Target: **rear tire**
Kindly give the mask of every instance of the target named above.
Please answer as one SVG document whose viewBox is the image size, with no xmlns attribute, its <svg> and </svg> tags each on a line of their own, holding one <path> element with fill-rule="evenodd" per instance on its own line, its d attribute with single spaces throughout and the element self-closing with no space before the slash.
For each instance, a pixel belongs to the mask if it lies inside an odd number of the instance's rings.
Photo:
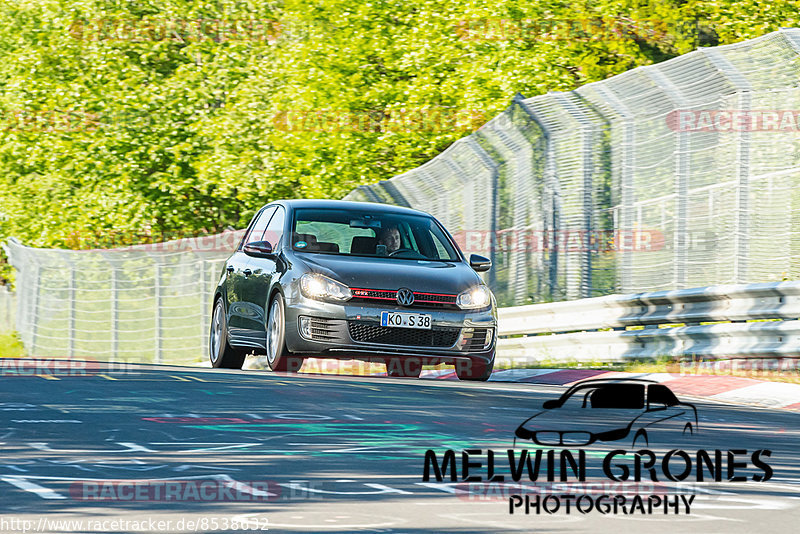
<svg viewBox="0 0 800 534">
<path fill-rule="evenodd" d="M 226 316 L 222 299 L 221 298 L 216 301 L 212 317 L 209 339 L 209 356 L 212 367 L 216 368 L 237 369 L 241 369 L 245 360 L 248 351 L 231 347 L 227 339 L 228 335 L 227 328 Z"/>
<path fill-rule="evenodd" d="M 285 309 L 283 297 L 281 293 L 276 293 L 271 303 L 269 315 L 267 321 L 266 341 L 267 343 L 266 356 L 268 365 L 273 371 L 280 372 L 298 372 L 302 366 L 304 359 L 303 357 L 294 356 L 286 347 L 285 338 Z"/>
<path fill-rule="evenodd" d="M 480 359 L 473 359 L 466 361 L 458 360 L 455 364 L 455 368 L 456 374 L 459 380 L 474 381 L 487 381 L 491 375 L 493 368 L 494 362 L 493 358 L 490 362 Z"/>
<path fill-rule="evenodd" d="M 388 377 L 406 377 L 419 378 L 422 368 L 422 362 L 415 358 L 396 358 L 389 360 L 386 364 Z"/>
</svg>

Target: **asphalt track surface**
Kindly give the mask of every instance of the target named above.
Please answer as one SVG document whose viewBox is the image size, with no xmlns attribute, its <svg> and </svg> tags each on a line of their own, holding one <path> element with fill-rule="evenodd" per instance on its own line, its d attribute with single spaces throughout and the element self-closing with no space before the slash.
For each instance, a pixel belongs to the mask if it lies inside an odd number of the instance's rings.
<svg viewBox="0 0 800 534">
<path fill-rule="evenodd" d="M 765 482 L 703 482 L 622 484 L 610 482 L 601 470 L 603 456 L 612 449 L 632 449 L 628 441 L 587 447 L 587 482 L 595 482 L 593 493 L 695 494 L 690 513 L 616 514 L 584 513 L 509 513 L 509 498 L 517 484 L 422 483 L 425 450 L 455 450 L 460 467 L 462 449 L 493 449 L 503 455 L 513 444 L 513 432 L 520 423 L 564 389 L 556 386 L 312 375 L 280 375 L 258 371 L 229 371 L 159 366 L 135 366 L 122 372 L 101 368 L 85 376 L 1 376 L 0 381 L 0 532 L 217 532 L 247 531 L 380 532 L 720 532 L 795 532 L 800 520 L 800 414 L 788 412 L 697 402 L 701 429 L 688 446 L 677 434 L 648 447 L 660 456 L 670 449 L 771 450 L 772 479 Z M 522 481 L 535 491 L 578 494 L 587 486 Z M 170 482 L 182 484 L 168 497 L 152 492 Z M 135 499 L 127 489 L 137 482 L 146 489 Z M 201 481 L 218 490 L 197 496 Z M 759 473 L 750 463 L 744 474 Z"/>
</svg>

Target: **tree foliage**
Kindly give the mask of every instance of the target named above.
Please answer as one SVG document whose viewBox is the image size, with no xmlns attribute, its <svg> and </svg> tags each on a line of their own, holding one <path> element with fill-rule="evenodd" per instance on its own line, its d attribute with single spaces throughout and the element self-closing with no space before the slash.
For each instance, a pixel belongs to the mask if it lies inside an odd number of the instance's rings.
<svg viewBox="0 0 800 534">
<path fill-rule="evenodd" d="M 511 0 L 287 0 L 271 3 L 258 0 L 18 0 L 0 5 L 0 242 L 11 235 L 37 246 L 86 247 L 113 233 L 118 244 L 244 226 L 258 206 L 279 197 L 340 197 L 356 186 L 384 179 L 420 165 L 506 107 L 515 92 L 530 96 L 556 90 L 567 90 L 704 46 L 734 42 L 797 24 L 797 2 L 717 1 Z M 0 264 L 0 279 L 11 270 Z"/>
</svg>

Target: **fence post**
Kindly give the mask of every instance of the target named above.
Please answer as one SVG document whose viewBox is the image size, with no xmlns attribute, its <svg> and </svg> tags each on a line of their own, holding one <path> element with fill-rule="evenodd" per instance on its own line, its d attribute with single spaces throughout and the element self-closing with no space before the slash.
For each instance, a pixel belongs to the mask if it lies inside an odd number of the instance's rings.
<svg viewBox="0 0 800 534">
<path fill-rule="evenodd" d="M 554 141 L 549 128 L 545 121 L 534 108 L 526 103 L 523 95 L 518 93 L 514 98 L 514 102 L 534 121 L 541 131 L 545 146 L 544 153 L 543 200 L 545 241 L 547 250 L 548 282 L 548 291 L 551 299 L 555 301 L 559 288 L 558 278 L 559 252 L 559 236 L 561 228 L 561 207 L 560 186 L 558 182 Z"/>
<path fill-rule="evenodd" d="M 40 291 L 41 269 L 38 265 L 33 267 L 34 272 L 33 277 L 34 282 L 32 287 L 33 299 L 33 304 L 31 310 L 32 319 L 31 322 L 31 339 L 30 350 L 31 356 L 36 356 L 37 352 L 38 332 Z"/>
<path fill-rule="evenodd" d="M 76 305 L 77 300 L 76 279 L 76 270 L 70 261 L 69 267 L 70 269 L 70 279 L 69 292 L 70 298 L 69 327 L 69 346 L 68 353 L 70 358 L 74 358 L 76 349 L 75 345 L 77 329 L 77 320 L 76 316 L 77 312 Z"/>
<path fill-rule="evenodd" d="M 634 200 L 633 172 L 635 161 L 635 127 L 634 116 L 628 107 L 617 96 L 614 92 L 602 84 L 595 84 L 595 90 L 603 97 L 605 101 L 623 120 L 622 129 L 622 145 L 616 148 L 621 152 L 620 161 L 619 183 L 620 203 L 620 216 L 619 221 L 614 230 L 624 237 L 627 232 L 633 232 L 634 226 L 633 220 Z M 620 291 L 624 293 L 634 291 L 632 288 L 633 256 L 631 251 L 619 250 L 621 267 L 619 277 Z M 630 239 L 634 239 L 633 234 Z"/>
<path fill-rule="evenodd" d="M 582 213 L 585 236 L 581 241 L 583 243 L 580 262 L 581 266 L 580 297 L 587 298 L 592 296 L 592 255 L 588 245 L 594 229 L 594 202 L 593 195 L 594 163 L 593 159 L 594 141 L 594 133 L 595 127 L 586 110 L 568 98 L 567 93 L 555 93 L 555 98 L 573 119 L 580 124 L 582 131 L 583 172 L 582 191 Z"/>
<path fill-rule="evenodd" d="M 685 289 L 687 285 L 688 241 L 688 226 L 687 222 L 688 210 L 688 184 L 690 168 L 689 149 L 689 132 L 678 131 L 674 181 L 676 201 L 675 212 L 674 261 L 674 289 Z M 640 70 L 651 78 L 659 87 L 663 88 L 665 95 L 676 105 L 682 107 L 688 106 L 688 102 L 679 89 L 672 81 L 663 74 L 656 65 L 644 67 Z"/>
<path fill-rule="evenodd" d="M 11 315 L 11 308 L 10 306 L 12 295 L 6 286 L 4 285 L 0 287 L 0 296 L 2 296 L 3 306 L 4 310 L 2 323 L 0 325 L 4 330 L 7 325 L 9 330 L 14 330 L 14 326 Z"/>
<path fill-rule="evenodd" d="M 161 285 L 162 271 L 160 258 L 155 256 L 154 274 L 155 312 L 154 316 L 155 318 L 154 330 L 155 340 L 155 352 L 154 363 L 162 363 L 162 340 L 161 336 L 162 316 L 162 289 Z"/>
<path fill-rule="evenodd" d="M 119 304 L 118 281 L 118 274 L 116 266 L 112 262 L 111 281 L 110 279 L 111 290 L 110 294 L 111 302 L 111 319 L 112 337 L 111 341 L 112 349 L 112 361 L 116 362 L 120 359 L 118 358 L 119 348 Z"/>
<path fill-rule="evenodd" d="M 498 193 L 499 187 L 498 164 L 493 160 L 489 154 L 477 141 L 473 136 L 467 136 L 466 141 L 468 146 L 487 170 L 489 171 L 491 183 L 491 206 L 490 227 L 491 235 L 489 255 L 491 261 L 494 268 L 490 269 L 488 275 L 488 281 L 489 285 L 492 289 L 496 289 L 496 251 L 497 247 L 496 244 L 498 228 L 499 210 L 499 204 Z"/>
<path fill-rule="evenodd" d="M 739 128 L 737 132 L 737 157 L 738 163 L 736 169 L 736 196 L 734 245 L 733 278 L 733 283 L 742 283 L 748 281 L 749 225 L 750 161 L 750 133 L 747 128 Z M 720 72 L 724 76 L 736 87 L 738 94 L 739 110 L 750 111 L 752 86 L 744 75 L 720 52 L 711 48 L 701 48 L 700 50 Z"/>
<path fill-rule="evenodd" d="M 209 347 L 208 348 L 210 325 L 210 312 L 211 308 L 209 306 L 212 294 L 211 287 L 213 273 L 210 277 L 210 270 L 211 266 L 198 254 L 202 268 L 201 308 L 202 314 L 201 326 L 202 330 L 201 335 L 202 344 L 201 345 L 204 359 L 208 355 Z"/>
</svg>

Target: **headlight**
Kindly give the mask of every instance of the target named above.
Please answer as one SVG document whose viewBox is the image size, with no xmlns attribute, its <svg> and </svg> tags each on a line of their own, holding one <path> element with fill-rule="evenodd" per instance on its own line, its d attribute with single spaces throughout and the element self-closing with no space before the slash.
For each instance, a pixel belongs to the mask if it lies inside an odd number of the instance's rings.
<svg viewBox="0 0 800 534">
<path fill-rule="evenodd" d="M 304 296 L 316 299 L 327 299 L 341 301 L 349 300 L 352 296 L 350 288 L 332 279 L 317 273 L 306 273 L 300 279 L 300 288 Z"/>
<path fill-rule="evenodd" d="M 484 285 L 479 285 L 471 288 L 460 293 L 457 297 L 456 304 L 462 309 L 476 309 L 488 307 L 491 302 L 491 291 Z"/>
</svg>

